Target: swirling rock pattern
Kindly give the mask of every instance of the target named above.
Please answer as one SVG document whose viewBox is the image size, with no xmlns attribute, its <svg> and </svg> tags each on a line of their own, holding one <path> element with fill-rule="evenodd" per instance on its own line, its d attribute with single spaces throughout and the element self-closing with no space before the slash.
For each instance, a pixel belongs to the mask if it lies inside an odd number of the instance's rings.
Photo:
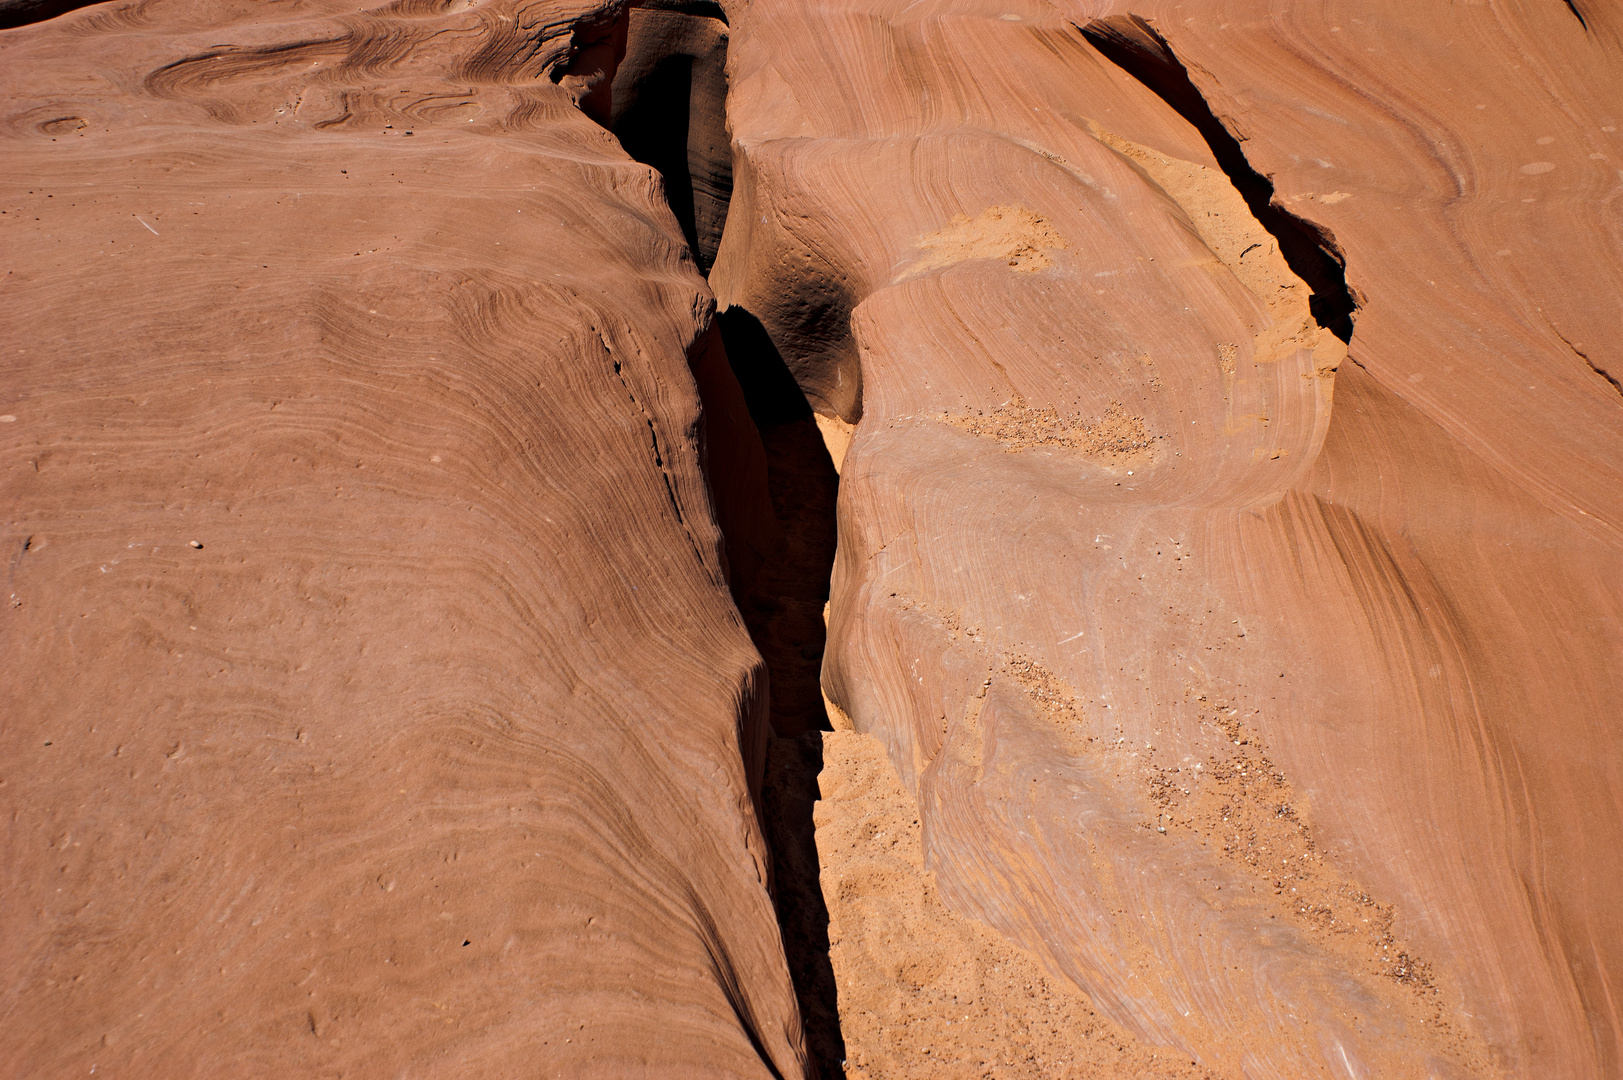
<svg viewBox="0 0 1623 1080">
<path fill-rule="evenodd" d="M 385 5 L 119 0 L 0 34 L 0 140 L 6 149 L 0 479 L 9 546 L 4 623 L 0 1058 L 20 1074 L 808 1075 L 756 811 L 768 723 L 764 671 L 735 605 L 777 544 L 761 454 L 712 313 L 775 347 L 815 410 L 840 474 L 839 538 L 822 681 L 832 707 L 883 746 L 910 802 L 902 876 L 919 901 L 887 924 L 855 894 L 831 905 L 844 974 L 883 967 L 858 924 L 939 926 L 1087 992 L 1053 996 L 1145 1061 L 1234 1077 L 1608 1077 L 1623 1069 L 1623 763 L 1613 720 L 1623 684 L 1623 357 L 1618 356 L 1623 22 L 1591 0 L 1396 6 L 1363 0 L 1054 0 L 659 0 L 636 9 L 581 0 L 399 0 Z M 874 1065 L 905 1072 L 908 1041 L 866 1018 L 858 1037 L 889 1041 Z M 7 24 L 73 6 L 9 2 Z"/>
<path fill-rule="evenodd" d="M 759 659 L 734 608 L 702 458 L 708 450 L 698 382 L 730 379 L 711 325 L 712 302 L 654 175 L 582 111 L 608 81 L 624 14 L 561 3 L 231 4 L 151 0 L 100 6 L 0 36 L 5 251 L 1 458 L 6 544 L 3 707 L 0 1059 L 14 1076 L 802 1075 L 805 1057 L 751 796 L 764 754 L 765 691 Z M 749 461 L 713 460 L 718 492 L 750 481 Z"/>
<path fill-rule="evenodd" d="M 1113 1021 L 1237 1077 L 1610 1076 L 1623 1063 L 1623 926 L 1610 884 L 1623 879 L 1623 798 L 1614 705 L 1623 687 L 1623 413 L 1617 345 L 1620 53 L 1614 18 L 1586 4 L 1415 6 L 1239 0 L 1205 5 L 882 0 L 796 5 L 756 0 L 733 11 L 728 115 L 735 142 L 733 205 L 711 280 L 719 301 L 759 317 L 820 413 L 856 429 L 842 465 L 839 548 L 823 682 L 832 701 L 883 742 L 920 809 L 925 858 L 951 908 L 989 924 L 1075 980 Z"/>
</svg>

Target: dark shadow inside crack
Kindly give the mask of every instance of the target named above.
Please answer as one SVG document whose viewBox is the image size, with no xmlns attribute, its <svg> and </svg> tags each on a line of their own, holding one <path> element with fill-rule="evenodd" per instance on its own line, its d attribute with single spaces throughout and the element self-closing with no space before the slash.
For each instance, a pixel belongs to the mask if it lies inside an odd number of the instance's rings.
<svg viewBox="0 0 1623 1080">
<path fill-rule="evenodd" d="M 769 497 L 783 538 L 743 606 L 743 616 L 770 669 L 773 730 L 784 739 L 830 728 L 821 692 L 821 672 L 826 632 L 824 618 L 835 554 L 838 475 L 808 404 L 757 319 L 736 306 L 717 316 L 728 356 L 741 385 L 766 452 Z"/>
<path fill-rule="evenodd" d="M 95 3 L 101 0 L 0 0 L 0 30 L 10 29 L 48 20 Z"/>
<path fill-rule="evenodd" d="M 769 669 L 772 728 L 762 800 L 764 825 L 774 858 L 775 896 L 786 953 L 797 990 L 810 1054 L 822 1077 L 843 1076 L 844 1044 L 840 1031 L 836 986 L 829 954 L 828 915 L 821 884 L 813 814 L 822 764 L 822 732 L 830 726 L 820 687 L 826 629 L 824 619 L 835 552 L 838 475 L 805 398 L 761 323 L 741 307 L 733 307 L 717 315 L 722 337 L 766 452 L 769 494 L 782 539 L 740 607 L 751 634 Z"/>
<path fill-rule="evenodd" d="M 732 185 L 731 147 L 725 117 L 728 28 L 721 8 L 709 0 L 649 0 L 630 11 L 626 53 L 615 70 L 609 126 L 630 156 L 658 170 L 665 182 L 667 199 L 702 273 L 709 273 L 725 222 Z"/>
<path fill-rule="evenodd" d="M 1079 28 L 1096 50 L 1160 97 L 1200 132 L 1216 159 L 1261 225 L 1274 236 L 1289 267 L 1311 290 L 1310 309 L 1315 321 L 1345 342 L 1350 342 L 1357 302 L 1346 281 L 1344 256 L 1329 230 L 1289 212 L 1275 202 L 1272 180 L 1256 171 L 1243 152 L 1240 142 L 1214 113 L 1169 44 L 1147 20 L 1135 15 L 1117 15 L 1092 20 Z"/>
<path fill-rule="evenodd" d="M 721 346 L 748 413 L 728 406 L 733 389 L 700 379 L 710 453 L 707 469 L 723 524 L 759 520 L 765 507 L 726 507 L 722 486 L 735 496 L 746 487 L 724 479 L 730 463 L 716 458 L 721 449 L 758 441 L 765 455 L 765 493 L 777 534 L 763 541 L 764 530 L 726 536 L 739 610 L 769 673 L 771 730 L 759 810 L 773 862 L 773 897 L 815 1076 L 843 1078 L 844 1042 L 841 1034 L 813 815 L 822 763 L 821 733 L 830 727 L 821 692 L 825 618 L 835 551 L 838 476 L 806 398 L 763 324 L 747 310 L 736 306 L 716 314 Z M 725 122 L 727 26 L 718 6 L 701 0 L 652 0 L 630 12 L 625 56 L 614 72 L 610 126 L 629 155 L 661 172 L 669 204 L 701 271 L 708 272 L 720 242 L 731 192 L 731 145 Z"/>
</svg>

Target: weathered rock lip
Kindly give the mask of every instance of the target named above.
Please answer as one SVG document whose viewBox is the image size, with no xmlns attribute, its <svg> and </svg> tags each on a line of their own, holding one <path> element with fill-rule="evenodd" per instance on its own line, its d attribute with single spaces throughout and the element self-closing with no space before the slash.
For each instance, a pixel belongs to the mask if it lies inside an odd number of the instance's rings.
<svg viewBox="0 0 1623 1080">
<path fill-rule="evenodd" d="M 1275 237 L 1290 269 L 1312 289 L 1310 305 L 1314 319 L 1346 343 L 1350 342 L 1358 303 L 1345 278 L 1346 258 L 1329 230 L 1292 213 L 1277 200 L 1273 183 L 1253 168 L 1233 131 L 1214 114 L 1210 105 L 1191 80 L 1183 62 L 1151 23 L 1137 15 L 1116 15 L 1094 19 L 1079 26 L 1084 36 L 1105 56 L 1158 95 L 1198 131 L 1260 225 Z"/>
<path fill-rule="evenodd" d="M 102 0 L 0 0 L 0 31 L 16 28 L 48 20 L 94 4 Z"/>
</svg>

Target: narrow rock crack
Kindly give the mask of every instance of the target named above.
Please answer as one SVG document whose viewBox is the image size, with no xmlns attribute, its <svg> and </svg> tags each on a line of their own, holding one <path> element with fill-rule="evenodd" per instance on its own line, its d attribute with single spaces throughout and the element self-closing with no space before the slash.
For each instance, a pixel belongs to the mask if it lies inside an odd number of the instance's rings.
<svg viewBox="0 0 1623 1080">
<path fill-rule="evenodd" d="M 1133 14 L 1094 19 L 1078 28 L 1097 51 L 1160 97 L 1200 132 L 1218 163 L 1245 200 L 1254 217 L 1277 241 L 1289 268 L 1311 288 L 1310 309 L 1316 322 L 1345 342 L 1350 342 L 1358 303 L 1345 278 L 1345 259 L 1329 230 L 1287 211 L 1274 200 L 1274 184 L 1251 165 L 1234 134 L 1216 115 L 1167 41 L 1147 20 Z"/>
<path fill-rule="evenodd" d="M 765 455 L 767 513 L 782 533 L 756 576 L 733 583 L 741 615 L 767 666 L 771 729 L 759 807 L 761 824 L 772 855 L 772 894 L 815 1076 L 843 1077 L 846 1051 L 840 1025 L 812 809 L 819 798 L 823 730 L 830 728 L 821 693 L 824 616 L 834 556 L 837 474 L 803 393 L 764 327 L 749 312 L 735 306 L 716 315 L 716 332 L 748 414 L 706 397 L 719 388 L 699 382 L 708 441 L 712 448 L 758 442 Z M 610 68 L 599 59 L 574 66 L 576 72 L 599 71 L 595 85 L 613 85 L 609 100 L 597 99 L 587 112 L 611 130 L 629 156 L 659 172 L 667 200 L 701 274 L 711 269 L 725 224 L 732 190 L 732 152 L 725 114 L 728 29 L 725 13 L 710 0 L 645 0 L 620 28 L 625 54 Z M 663 468 L 659 442 L 650 421 L 656 464 Z M 748 546 L 748 538 L 727 536 L 728 545 Z"/>
<path fill-rule="evenodd" d="M 1591 359 L 1587 353 L 1574 344 L 1563 335 L 1556 333 L 1572 352 L 1584 361 L 1589 368 L 1596 374 L 1607 381 L 1619 394 L 1623 396 L 1623 383 L 1606 369 L 1599 366 Z"/>
</svg>

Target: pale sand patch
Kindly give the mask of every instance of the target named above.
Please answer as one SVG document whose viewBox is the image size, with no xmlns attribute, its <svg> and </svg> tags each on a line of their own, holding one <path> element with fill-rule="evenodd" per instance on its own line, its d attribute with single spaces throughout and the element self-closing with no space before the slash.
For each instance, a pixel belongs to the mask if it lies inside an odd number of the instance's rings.
<svg viewBox="0 0 1623 1080">
<path fill-rule="evenodd" d="M 1329 378 L 1346 355 L 1346 346 L 1330 332 L 1317 326 L 1309 305 L 1310 289 L 1287 265 L 1275 239 L 1258 221 L 1228 177 L 1219 170 L 1179 159 L 1120 137 L 1090 121 L 1089 133 L 1118 153 L 1181 208 L 1214 257 L 1267 306 L 1272 324 L 1254 336 L 1253 359 L 1267 363 L 1289 356 L 1301 347 L 1312 350 L 1320 377 Z M 1346 192 L 1336 192 L 1318 199 L 1333 204 L 1351 196 Z"/>
<path fill-rule="evenodd" d="M 1152 459 L 1156 437 L 1148 431 L 1143 417 L 1128 413 L 1119 403 L 1112 403 L 1101 417 L 1091 421 L 1061 414 L 1056 408 L 1030 407 L 1018 398 L 988 411 L 972 411 L 944 416 L 945 423 L 975 435 L 997 439 L 1007 452 L 1016 453 L 1041 447 L 1062 447 L 1079 451 L 1085 456 L 1115 464 L 1134 464 Z"/>
<path fill-rule="evenodd" d="M 1008 942 L 990 928 L 949 911 L 924 866 L 917 809 L 876 738 L 849 730 L 823 732 L 823 766 L 814 816 L 823 890 L 829 912 L 830 957 L 838 989 L 840 1022 L 847 1053 L 846 1075 L 854 1080 L 1081 1078 L 1181 1080 L 1215 1077 L 1178 1050 L 1146 1046 L 1095 1011 L 1089 998 L 1067 979 L 1051 974 L 1033 954 Z"/>
<path fill-rule="evenodd" d="M 853 438 L 855 425 L 851 424 L 836 416 L 827 416 L 816 412 L 814 419 L 831 458 L 836 474 L 840 473 L 847 452 Z"/>
<path fill-rule="evenodd" d="M 993 205 L 973 218 L 963 215 L 955 216 L 945 228 L 920 238 L 915 246 L 927 253 L 906 269 L 898 278 L 975 259 L 995 259 L 1003 261 L 1016 272 L 1033 273 L 1052 265 L 1046 251 L 1066 248 L 1068 244 L 1053 225 L 1039 214 L 1021 207 Z"/>
</svg>

